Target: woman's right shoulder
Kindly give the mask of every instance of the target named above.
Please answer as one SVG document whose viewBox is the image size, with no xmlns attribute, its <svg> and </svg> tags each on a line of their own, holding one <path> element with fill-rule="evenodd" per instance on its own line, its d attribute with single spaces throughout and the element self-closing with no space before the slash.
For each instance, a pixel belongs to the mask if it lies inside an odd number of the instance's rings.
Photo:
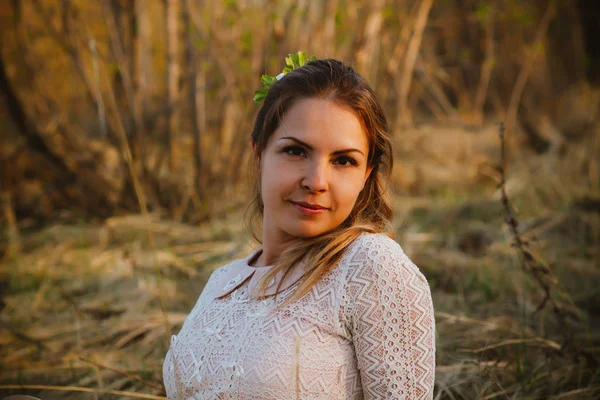
<svg viewBox="0 0 600 400">
<path fill-rule="evenodd" d="M 244 261 L 243 257 L 242 259 L 236 259 L 229 262 L 219 267 L 212 271 L 207 282 L 205 286 L 207 287 L 211 284 L 214 284 L 220 281 L 222 277 L 227 275 L 234 266 L 239 263 Z"/>
<path fill-rule="evenodd" d="M 214 297 L 218 290 L 222 287 L 222 283 L 224 279 L 230 272 L 232 267 L 233 269 L 236 263 L 243 262 L 243 259 L 238 259 L 230 261 L 226 264 L 219 267 L 212 271 L 208 279 L 204 285 L 200 294 L 198 298 L 197 304 L 194 306 L 194 310 L 199 307 L 199 303 L 204 303 L 210 298 Z"/>
</svg>

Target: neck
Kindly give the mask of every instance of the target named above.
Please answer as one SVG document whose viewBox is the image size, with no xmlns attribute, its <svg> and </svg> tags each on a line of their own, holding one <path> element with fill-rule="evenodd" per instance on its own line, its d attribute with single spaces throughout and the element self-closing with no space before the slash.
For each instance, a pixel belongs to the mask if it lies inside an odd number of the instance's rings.
<svg viewBox="0 0 600 400">
<path fill-rule="evenodd" d="M 255 262 L 253 266 L 269 266 L 275 264 L 283 252 L 288 247 L 290 243 L 297 238 L 280 232 L 271 232 L 267 226 L 263 226 L 262 252 Z"/>
</svg>

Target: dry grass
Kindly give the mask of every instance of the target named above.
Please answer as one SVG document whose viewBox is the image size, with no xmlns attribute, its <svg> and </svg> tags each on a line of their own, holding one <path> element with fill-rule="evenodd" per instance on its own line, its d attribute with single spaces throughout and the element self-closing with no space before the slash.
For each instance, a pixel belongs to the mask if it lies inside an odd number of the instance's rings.
<svg viewBox="0 0 600 400">
<path fill-rule="evenodd" d="M 499 154 L 497 130 L 495 139 L 485 130 L 471 139 L 465 139 L 470 133 L 447 130 L 442 142 L 455 141 L 455 147 L 447 146 L 448 164 L 456 170 L 470 171 L 469 160 L 479 162 L 478 172 L 471 176 L 454 174 L 460 180 L 441 187 L 437 183 L 427 185 L 427 174 L 421 174 L 421 196 L 411 196 L 398 203 L 398 240 L 429 279 L 434 297 L 438 338 L 437 398 L 460 399 L 538 399 L 557 398 L 592 399 L 600 397 L 600 329 L 597 298 L 600 282 L 600 232 L 598 164 L 590 166 L 599 150 L 596 139 L 570 147 L 564 155 L 514 158 L 508 167 L 506 188 L 513 212 L 519 222 L 518 233 L 533 258 L 532 265 L 543 272 L 544 283 L 550 290 L 554 303 L 544 301 L 545 293 L 533 271 L 523 268 L 521 253 L 513 247 L 514 238 L 505 222 L 507 217 L 495 180 L 500 178 L 481 166 L 493 165 L 494 154 Z M 419 163 L 407 155 L 407 165 L 413 163 L 425 171 L 432 171 L 427 162 L 443 165 L 441 157 Z M 473 153 L 477 157 L 451 157 L 461 151 Z M 421 140 L 423 147 L 435 148 L 430 140 Z M 434 137 L 426 131 L 414 135 Z M 422 154 L 417 146 L 412 154 Z"/>
<path fill-rule="evenodd" d="M 478 132 L 430 127 L 406 132 L 397 146 L 399 171 L 395 176 L 397 239 L 429 279 L 434 297 L 437 327 L 437 352 L 436 399 L 593 399 L 599 397 L 600 319 L 598 311 L 600 214 L 587 203 L 599 200 L 598 165 L 591 165 L 597 144 L 570 148 L 568 154 L 553 159 L 546 155 L 515 160 L 509 165 L 506 187 L 520 225 L 520 233 L 540 262 L 552 272 L 556 300 L 571 313 L 562 321 L 548 305 L 537 311 L 544 295 L 530 274 L 523 270 L 507 225 L 497 186 L 498 138 L 493 127 Z M 177 332 L 212 270 L 231 259 L 245 255 L 250 250 L 247 236 L 241 227 L 241 211 L 227 219 L 200 226 L 183 225 L 151 215 L 150 221 L 135 215 L 112 218 L 101 224 L 55 224 L 33 232 L 22 232 L 22 253 L 0 263 L 3 308 L 0 315 L 0 397 L 14 393 L 27 393 L 46 399 L 162 398 L 161 366 L 169 341 L 159 297 L 164 301 L 169 328 Z"/>
<path fill-rule="evenodd" d="M 143 216 L 113 217 L 100 225 L 54 225 L 23 237 L 23 252 L 17 259 L 5 260 L 2 264 L 2 279 L 7 291 L 3 293 L 2 332 L 0 336 L 1 396 L 11 393 L 31 393 L 45 399 L 60 398 L 122 398 L 124 391 L 157 395 L 162 395 L 161 364 L 170 339 L 164 328 L 165 320 L 160 308 L 159 295 L 163 296 L 168 310 L 167 317 L 171 329 L 179 328 L 212 270 L 230 259 L 241 256 L 249 251 L 248 243 L 240 231 L 239 214 L 212 226 L 193 227 L 161 220 L 154 215 L 150 225 L 157 251 L 149 250 L 146 221 Z M 56 387 L 31 387 L 20 390 L 14 389 L 14 384 L 33 385 L 75 386 L 81 389 L 66 388 L 63 392 Z M 155 260 L 160 267 L 159 283 L 153 268 Z M 91 387 L 101 391 L 85 394 Z"/>
</svg>

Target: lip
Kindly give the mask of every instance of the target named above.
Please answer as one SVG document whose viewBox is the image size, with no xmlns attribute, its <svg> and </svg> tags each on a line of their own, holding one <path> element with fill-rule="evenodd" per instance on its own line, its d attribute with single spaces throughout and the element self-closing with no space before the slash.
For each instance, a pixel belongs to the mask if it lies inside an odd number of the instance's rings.
<svg viewBox="0 0 600 400">
<path fill-rule="evenodd" d="M 298 205 L 302 207 L 311 209 L 316 210 L 322 209 L 325 210 L 328 208 L 322 206 L 318 204 L 309 203 L 303 202 L 297 202 L 291 201 L 293 204 Z"/>
<path fill-rule="evenodd" d="M 290 201 L 291 204 L 305 215 L 318 215 L 323 213 L 328 210 L 328 209 L 320 205 L 302 202 L 296 202 Z"/>
</svg>

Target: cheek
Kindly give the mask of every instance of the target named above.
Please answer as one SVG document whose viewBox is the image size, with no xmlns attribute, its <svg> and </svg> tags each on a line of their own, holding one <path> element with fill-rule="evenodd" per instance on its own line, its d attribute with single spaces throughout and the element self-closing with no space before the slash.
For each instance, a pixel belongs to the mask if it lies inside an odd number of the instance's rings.
<svg viewBox="0 0 600 400">
<path fill-rule="evenodd" d="M 338 199 L 347 207 L 352 207 L 356 201 L 360 193 L 363 186 L 363 174 L 357 173 L 356 175 L 351 177 L 347 177 L 344 179 L 339 179 L 337 184 L 338 190 Z"/>
<path fill-rule="evenodd" d="M 266 157 L 262 165 L 261 182 L 263 201 L 265 205 L 286 197 L 290 195 L 293 191 L 295 186 L 296 178 L 295 170 L 290 169 L 286 164 L 275 158 L 270 158 Z"/>
</svg>

